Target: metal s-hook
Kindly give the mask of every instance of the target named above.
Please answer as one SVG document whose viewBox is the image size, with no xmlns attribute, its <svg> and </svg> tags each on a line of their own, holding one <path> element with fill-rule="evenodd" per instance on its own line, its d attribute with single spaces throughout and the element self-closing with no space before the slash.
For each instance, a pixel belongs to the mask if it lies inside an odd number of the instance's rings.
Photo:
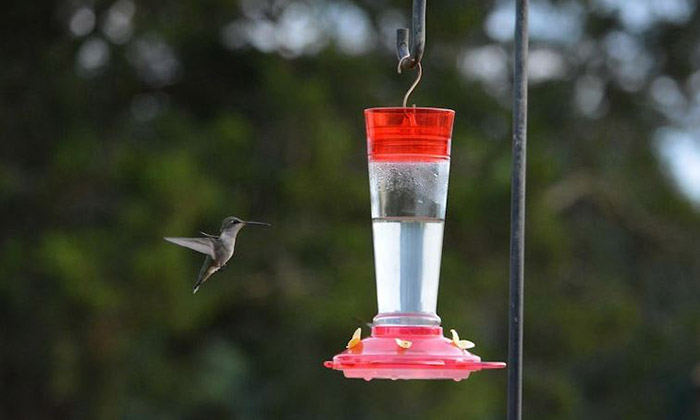
<svg viewBox="0 0 700 420">
<path fill-rule="evenodd" d="M 424 52 L 426 39 L 425 22 L 426 0 L 413 0 L 413 8 L 411 28 L 411 33 L 409 37 L 409 29 L 405 28 L 401 28 L 397 30 L 397 53 L 399 60 L 397 70 L 399 74 L 404 69 L 408 69 L 418 67 L 418 74 L 417 78 L 411 86 L 404 97 L 403 106 L 406 107 L 408 98 L 419 82 L 422 76 L 422 67 L 420 63 Z"/>
<path fill-rule="evenodd" d="M 402 106 L 405 107 L 407 106 L 408 99 L 410 95 L 416 87 L 420 81 L 422 76 L 422 67 L 420 62 L 417 62 L 417 66 L 418 70 L 417 77 L 406 93 L 403 99 L 403 103 Z M 401 66 L 400 61 L 398 69 L 398 72 L 401 73 Z"/>
</svg>

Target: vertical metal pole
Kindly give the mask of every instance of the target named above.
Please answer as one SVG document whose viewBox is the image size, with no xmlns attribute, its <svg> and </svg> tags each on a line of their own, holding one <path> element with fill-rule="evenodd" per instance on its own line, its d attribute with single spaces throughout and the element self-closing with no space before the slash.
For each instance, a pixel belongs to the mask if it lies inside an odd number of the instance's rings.
<svg viewBox="0 0 700 420">
<path fill-rule="evenodd" d="M 508 420 L 522 420 L 522 373 L 524 294 L 524 244 L 525 222 L 526 150 L 527 106 L 527 68 L 528 46 L 528 0 L 516 0 L 516 6 L 514 63 L 513 108 L 512 178 L 511 189 L 511 227 L 510 250 L 510 289 L 509 298 L 510 302 L 509 315 L 508 388 Z"/>
</svg>

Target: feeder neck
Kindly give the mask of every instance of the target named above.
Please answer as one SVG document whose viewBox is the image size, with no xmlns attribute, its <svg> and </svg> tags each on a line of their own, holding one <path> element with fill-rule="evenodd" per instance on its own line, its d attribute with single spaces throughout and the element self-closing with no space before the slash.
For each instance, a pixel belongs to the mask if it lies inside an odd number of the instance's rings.
<svg viewBox="0 0 700 420">
<path fill-rule="evenodd" d="M 434 313 L 408 313 L 395 312 L 391 313 L 378 313 L 373 319 L 373 326 L 378 327 L 439 327 L 441 323 L 440 317 Z"/>
</svg>

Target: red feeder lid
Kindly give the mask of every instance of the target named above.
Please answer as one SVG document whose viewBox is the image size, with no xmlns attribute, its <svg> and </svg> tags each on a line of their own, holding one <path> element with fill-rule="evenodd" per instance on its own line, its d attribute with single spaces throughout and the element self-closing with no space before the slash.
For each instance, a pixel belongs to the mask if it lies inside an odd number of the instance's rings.
<svg viewBox="0 0 700 420">
<path fill-rule="evenodd" d="M 378 326 L 372 327 L 372 335 L 354 346 L 335 356 L 332 361 L 324 362 L 325 367 L 343 371 L 346 378 L 381 379 L 451 379 L 458 381 L 468 378 L 471 372 L 486 369 L 497 369 L 505 367 L 505 362 L 482 362 L 480 357 L 458 347 L 449 339 L 442 336 L 442 327 Z"/>
<path fill-rule="evenodd" d="M 455 112 L 453 110 L 436 108 L 398 107 L 396 108 L 371 108 L 365 110 L 365 114 L 369 160 L 396 161 L 434 161 L 450 159 L 450 145 Z"/>
</svg>

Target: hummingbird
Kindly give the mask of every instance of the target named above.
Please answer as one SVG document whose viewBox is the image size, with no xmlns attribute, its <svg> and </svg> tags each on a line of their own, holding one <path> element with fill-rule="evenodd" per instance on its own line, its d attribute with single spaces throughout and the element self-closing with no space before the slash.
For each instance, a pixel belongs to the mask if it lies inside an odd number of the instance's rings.
<svg viewBox="0 0 700 420">
<path fill-rule="evenodd" d="M 204 237 L 191 238 L 173 237 L 163 237 L 167 241 L 196 251 L 207 255 L 193 288 L 194 295 L 199 289 L 209 278 L 213 274 L 225 266 L 233 254 L 237 235 L 244 226 L 251 225 L 271 226 L 267 223 L 242 220 L 236 217 L 226 217 L 222 223 L 219 236 L 211 235 L 204 232 L 200 232 Z"/>
</svg>

